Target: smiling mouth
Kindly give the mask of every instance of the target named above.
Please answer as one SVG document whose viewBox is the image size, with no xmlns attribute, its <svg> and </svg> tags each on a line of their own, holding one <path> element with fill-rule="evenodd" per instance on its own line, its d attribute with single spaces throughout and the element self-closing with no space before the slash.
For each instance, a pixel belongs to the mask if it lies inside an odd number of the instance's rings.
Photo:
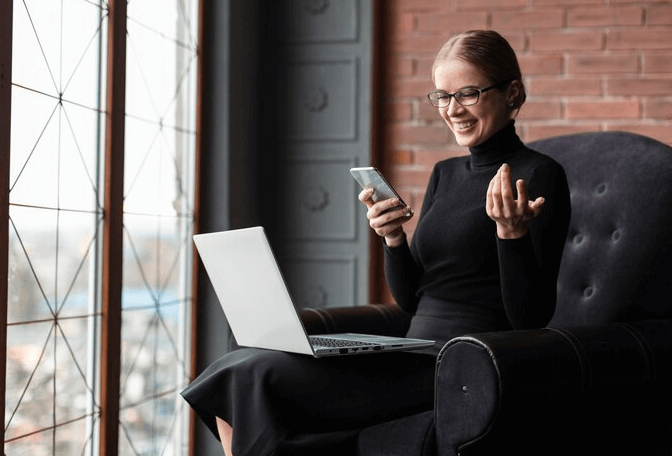
<svg viewBox="0 0 672 456">
<path fill-rule="evenodd" d="M 453 123 L 454 126 L 456 130 L 465 130 L 476 124 L 476 120 L 472 120 L 472 121 L 456 123 Z"/>
</svg>

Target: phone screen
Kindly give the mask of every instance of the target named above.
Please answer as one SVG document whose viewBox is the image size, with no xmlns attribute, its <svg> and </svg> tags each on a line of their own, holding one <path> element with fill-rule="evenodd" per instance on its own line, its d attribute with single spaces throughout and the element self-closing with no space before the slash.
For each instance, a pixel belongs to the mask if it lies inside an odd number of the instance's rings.
<svg viewBox="0 0 672 456">
<path fill-rule="evenodd" d="M 376 202 L 392 198 L 398 198 L 402 206 L 406 205 L 399 195 L 376 168 L 372 167 L 361 167 L 359 168 L 352 168 L 350 171 L 353 176 L 363 189 L 370 188 L 374 188 L 374 194 L 372 198 Z"/>
</svg>

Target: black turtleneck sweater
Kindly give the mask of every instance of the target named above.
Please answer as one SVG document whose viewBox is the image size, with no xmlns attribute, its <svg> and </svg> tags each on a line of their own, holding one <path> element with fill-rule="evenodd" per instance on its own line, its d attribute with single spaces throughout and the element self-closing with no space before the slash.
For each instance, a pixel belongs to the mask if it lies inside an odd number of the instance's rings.
<svg viewBox="0 0 672 456">
<path fill-rule="evenodd" d="M 453 307 L 453 315 L 481 315 L 485 312 L 498 316 L 490 326 L 480 326 L 476 321 L 473 327 L 500 330 L 542 327 L 548 323 L 555 309 L 557 275 L 570 217 L 570 203 L 568 186 L 563 168 L 551 158 L 527 148 L 519 139 L 513 121 L 483 144 L 470 148 L 470 156 L 453 158 L 437 163 L 431 175 L 416 230 L 411 243 L 394 248 L 385 247 L 385 273 L 391 290 L 399 305 L 410 313 L 423 315 L 412 323 L 412 335 L 439 338 L 444 341 L 457 335 L 442 306 Z M 514 193 L 516 180 L 522 177 L 527 183 L 531 201 L 542 195 L 545 201 L 540 217 L 528 222 L 529 231 L 523 238 L 503 241 L 496 236 L 496 223 L 487 216 L 485 208 L 486 193 L 489 183 L 503 163 L 510 164 Z M 440 322 L 432 321 L 432 315 L 443 318 Z M 473 306 L 479 311 L 471 314 L 468 306 Z M 437 335 L 445 327 L 446 338 Z"/>
</svg>

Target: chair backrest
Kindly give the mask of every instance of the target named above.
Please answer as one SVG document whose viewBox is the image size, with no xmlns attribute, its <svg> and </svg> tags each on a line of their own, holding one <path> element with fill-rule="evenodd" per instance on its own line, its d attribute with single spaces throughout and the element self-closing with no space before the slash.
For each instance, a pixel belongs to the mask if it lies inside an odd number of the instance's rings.
<svg viewBox="0 0 672 456">
<path fill-rule="evenodd" d="M 571 195 L 572 215 L 558 280 L 558 298 L 556 310 L 550 326 L 578 326 L 657 318 L 672 318 L 672 148 L 650 138 L 626 132 L 597 132 L 550 138 L 530 143 L 529 147 L 552 157 L 562 164 L 566 171 Z"/>
</svg>

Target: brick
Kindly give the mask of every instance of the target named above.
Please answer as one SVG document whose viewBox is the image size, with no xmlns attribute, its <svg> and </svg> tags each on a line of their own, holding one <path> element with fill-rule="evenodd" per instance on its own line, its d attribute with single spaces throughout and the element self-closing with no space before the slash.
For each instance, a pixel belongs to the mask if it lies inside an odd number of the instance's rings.
<svg viewBox="0 0 672 456">
<path fill-rule="evenodd" d="M 663 96 L 672 95 L 672 78 L 622 78 L 614 77 L 607 79 L 607 94 L 619 96 Z"/>
<path fill-rule="evenodd" d="M 616 131 L 627 131 L 649 137 L 660 141 L 669 145 L 672 145 L 672 122 L 667 122 L 669 123 L 650 125 L 640 123 L 638 124 L 623 124 L 621 123 L 609 124 L 605 126 L 605 130 Z"/>
<path fill-rule="evenodd" d="M 469 153 L 468 149 L 456 145 L 451 147 L 446 147 L 439 149 L 420 149 L 415 152 L 415 158 L 414 163 L 419 166 L 423 166 L 431 169 L 438 162 L 453 157 L 468 155 Z"/>
<path fill-rule="evenodd" d="M 582 7 L 570 8 L 567 12 L 567 27 L 600 27 L 615 26 L 642 25 L 644 22 L 644 8 L 637 6 L 618 6 L 614 7 L 608 6 L 593 6 L 589 7 Z"/>
<path fill-rule="evenodd" d="M 416 125 L 401 123 L 388 125 L 386 129 L 388 138 L 390 144 L 399 145 L 409 144 L 410 145 L 440 143 L 444 144 L 448 142 L 450 134 L 447 126 L 432 126 Z"/>
<path fill-rule="evenodd" d="M 601 50 L 603 47 L 603 35 L 601 31 L 584 31 L 548 32 L 536 32 L 532 31 L 530 41 L 530 51 L 560 51 L 583 50 Z"/>
<path fill-rule="evenodd" d="M 437 121 L 442 119 L 439 114 L 437 108 L 433 107 L 428 101 L 426 97 L 420 101 L 418 107 L 417 115 L 419 120 Z"/>
<path fill-rule="evenodd" d="M 672 53 L 668 52 L 661 53 L 651 52 L 645 52 L 643 55 L 643 67 L 642 71 L 645 73 L 672 73 Z"/>
<path fill-rule="evenodd" d="M 412 162 L 412 154 L 411 150 L 407 149 L 394 149 L 392 156 L 392 161 L 393 165 L 410 165 Z"/>
<path fill-rule="evenodd" d="M 562 107 L 560 101 L 526 101 L 523 105 L 517 117 L 522 120 L 541 119 L 558 119 L 562 117 Z"/>
<path fill-rule="evenodd" d="M 653 100 L 645 100 L 644 105 L 644 117 L 651 119 L 657 119 L 672 120 L 672 99 L 663 100 L 655 99 Z"/>
<path fill-rule="evenodd" d="M 411 103 L 406 103 L 399 102 L 391 104 L 391 109 L 386 110 L 386 112 L 391 111 L 391 120 L 396 121 L 412 120 L 412 116 L 413 112 Z"/>
<path fill-rule="evenodd" d="M 424 79 L 397 79 L 392 83 L 391 94 L 396 98 L 405 98 L 412 97 L 416 98 L 425 97 L 428 92 L 434 89 L 432 82 L 423 78 Z"/>
<path fill-rule="evenodd" d="M 433 66 L 434 61 L 434 57 L 430 58 L 418 58 L 416 61 L 416 75 L 423 77 L 426 77 L 430 82 L 432 77 L 431 71 Z"/>
<path fill-rule="evenodd" d="M 573 78 L 531 77 L 528 83 L 528 95 L 533 96 L 570 96 L 593 95 L 601 95 L 601 81 L 597 78 L 589 78 L 581 77 Z"/>
<path fill-rule="evenodd" d="M 416 30 L 415 23 L 415 16 L 411 13 L 401 13 L 401 19 L 398 25 L 398 30 L 404 33 L 412 32 Z"/>
<path fill-rule="evenodd" d="M 408 57 L 398 57 L 392 59 L 392 71 L 394 75 L 399 76 L 411 76 L 415 74 L 415 59 Z"/>
<path fill-rule="evenodd" d="M 575 5 L 598 4 L 602 4 L 604 0 L 532 0 L 532 7 L 543 6 L 554 6 L 552 7 Z"/>
<path fill-rule="evenodd" d="M 597 101 L 585 102 L 571 101 L 567 103 L 565 114 L 567 119 L 616 119 L 639 118 L 640 114 L 639 102 L 627 100 L 625 101 Z"/>
<path fill-rule="evenodd" d="M 634 53 L 616 54 L 611 53 L 607 54 L 581 53 L 568 56 L 567 74 L 598 74 L 621 73 L 637 73 L 639 66 L 639 59 L 638 55 Z"/>
<path fill-rule="evenodd" d="M 501 34 L 509 43 L 510 45 L 516 53 L 520 53 L 526 51 L 528 46 L 525 32 L 519 32 L 507 30 L 502 30 Z"/>
<path fill-rule="evenodd" d="M 647 6 L 646 23 L 648 25 L 672 25 L 672 5 L 666 4 L 651 4 Z"/>
<path fill-rule="evenodd" d="M 424 188 L 415 187 L 411 188 L 409 192 L 410 194 L 409 201 L 405 199 L 417 215 L 411 221 L 409 229 L 411 233 L 414 231 L 417 224 L 419 213 L 421 210 L 422 204 L 426 191 L 426 184 Z"/>
<path fill-rule="evenodd" d="M 545 55 L 526 55 L 518 56 L 519 64 L 521 68 L 521 71 L 524 76 L 531 75 L 560 75 L 563 71 L 563 59 L 562 55 Z"/>
<path fill-rule="evenodd" d="M 448 1 L 440 0 L 385 0 L 386 3 L 389 2 L 394 4 L 401 11 L 444 11 L 450 8 L 450 4 Z"/>
<path fill-rule="evenodd" d="M 389 51 L 428 54 L 434 56 L 445 42 L 447 36 L 424 36 L 426 35 L 419 36 L 410 35 L 402 37 L 404 38 L 397 37 L 393 41 L 391 50 Z"/>
<path fill-rule="evenodd" d="M 552 10 L 530 11 L 492 11 L 492 28 L 496 30 L 511 29 L 550 28 L 555 28 L 562 27 L 563 23 L 563 11 L 559 9 Z"/>
<path fill-rule="evenodd" d="M 467 1 L 457 1 L 456 6 L 458 10 L 483 9 L 521 8 L 527 6 L 527 0 L 471 0 Z"/>
<path fill-rule="evenodd" d="M 443 32 L 448 28 L 452 30 L 457 29 L 469 30 L 474 29 L 484 29 L 487 27 L 488 15 L 484 10 L 483 12 L 455 12 L 439 14 L 433 13 L 421 13 L 417 14 L 419 32 Z"/>
<path fill-rule="evenodd" d="M 394 166 L 389 174 L 388 172 L 390 183 L 396 187 L 403 188 L 417 188 L 426 189 L 430 174 L 431 174 L 431 168 L 412 166 Z"/>
<path fill-rule="evenodd" d="M 672 29 L 666 28 L 658 28 L 654 30 L 650 29 L 620 29 L 610 30 L 607 37 L 607 49 L 621 50 L 664 49 L 670 49 L 672 46 Z"/>
</svg>

